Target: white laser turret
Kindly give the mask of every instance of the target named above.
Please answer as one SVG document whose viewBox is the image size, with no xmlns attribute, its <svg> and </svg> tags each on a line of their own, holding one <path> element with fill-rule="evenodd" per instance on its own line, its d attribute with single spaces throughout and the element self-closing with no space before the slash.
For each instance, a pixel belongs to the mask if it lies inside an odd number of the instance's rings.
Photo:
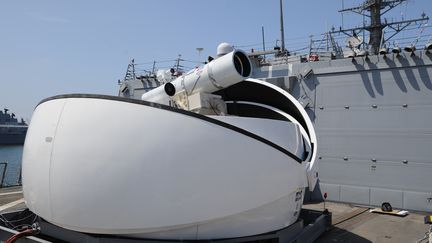
<svg viewBox="0 0 432 243">
<path fill-rule="evenodd" d="M 251 75 L 252 69 L 250 61 L 247 55 L 243 51 L 235 50 L 212 61 L 201 68 L 196 68 L 181 76 L 171 82 L 147 92 L 142 95 L 142 100 L 168 105 L 169 103 L 170 97 L 183 92 L 189 96 L 198 92 L 205 93 L 211 93 L 239 82 L 243 81 Z"/>
</svg>

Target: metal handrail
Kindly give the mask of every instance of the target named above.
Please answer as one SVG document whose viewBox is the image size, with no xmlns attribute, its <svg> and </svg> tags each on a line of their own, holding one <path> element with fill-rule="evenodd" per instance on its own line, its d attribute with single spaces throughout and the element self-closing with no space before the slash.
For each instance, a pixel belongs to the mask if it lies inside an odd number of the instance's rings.
<svg viewBox="0 0 432 243">
<path fill-rule="evenodd" d="M 19 175 L 17 183 L 20 187 L 22 184 L 22 165 L 19 170 Z"/>
<path fill-rule="evenodd" d="M 3 165 L 3 170 L 1 174 L 2 174 L 0 182 L 1 184 L 0 183 L 0 188 L 4 187 L 3 186 L 6 173 L 8 164 L 8 162 L 6 161 L 2 162 L 0 162 L 0 165 Z"/>
</svg>

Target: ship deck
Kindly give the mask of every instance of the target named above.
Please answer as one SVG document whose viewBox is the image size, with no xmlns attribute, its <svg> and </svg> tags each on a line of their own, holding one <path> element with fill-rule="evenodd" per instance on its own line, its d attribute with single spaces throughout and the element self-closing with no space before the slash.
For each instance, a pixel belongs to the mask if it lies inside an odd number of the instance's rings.
<svg viewBox="0 0 432 243">
<path fill-rule="evenodd" d="M 402 217 L 372 213 L 368 212 L 370 208 L 347 204 L 330 202 L 326 202 L 325 206 L 332 214 L 332 225 L 331 229 L 323 234 L 316 242 L 347 242 L 356 243 L 379 242 L 416 242 L 416 240 L 421 239 L 430 227 L 424 223 L 424 219 L 425 213 L 417 212 L 410 212 L 408 216 Z M 3 213 L 26 209 L 23 199 L 22 188 L 18 187 L 0 188 L 0 212 Z M 303 208 L 317 210 L 323 210 L 325 204 L 321 203 L 304 205 Z"/>
<path fill-rule="evenodd" d="M 373 213 L 369 212 L 370 208 L 347 204 L 330 202 L 326 202 L 326 207 L 332 214 L 332 228 L 321 236 L 316 242 L 322 243 L 327 242 L 347 242 L 356 243 L 379 242 L 396 242 L 400 243 L 411 242 L 415 242 L 423 237 L 429 229 L 428 225 L 424 224 L 424 217 L 427 213 L 417 212 L 409 212 L 409 215 L 402 217 L 398 216 Z M 311 204 L 304 205 L 303 208 L 318 210 L 324 210 L 324 203 Z"/>
</svg>

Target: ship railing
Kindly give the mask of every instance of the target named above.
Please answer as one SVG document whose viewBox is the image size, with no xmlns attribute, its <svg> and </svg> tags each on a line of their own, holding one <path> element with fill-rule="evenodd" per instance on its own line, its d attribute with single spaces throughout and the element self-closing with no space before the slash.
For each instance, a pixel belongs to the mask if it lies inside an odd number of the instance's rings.
<svg viewBox="0 0 432 243">
<path fill-rule="evenodd" d="M 287 44 L 287 48 L 293 55 L 293 50 L 298 49 L 305 45 L 305 43 L 309 42 L 309 47 L 307 55 L 317 55 L 320 57 L 326 53 L 332 52 L 334 58 L 343 58 L 343 53 L 344 49 L 348 50 L 349 48 L 347 42 L 349 36 L 345 33 L 340 31 L 333 31 L 318 35 L 312 35 L 308 37 L 304 37 L 293 42 Z M 388 29 L 383 32 L 383 40 L 382 47 L 391 48 L 399 47 L 403 49 L 408 46 L 416 46 L 416 50 L 422 50 L 429 44 L 432 42 L 432 25 L 425 23 L 418 25 L 412 25 L 401 30 L 393 29 Z M 360 50 L 366 50 L 370 51 L 370 46 L 368 42 L 369 38 L 369 33 L 365 30 L 360 32 L 356 33 L 359 39 L 364 40 L 359 44 L 361 45 L 354 47 Z M 304 55 L 304 53 L 299 53 L 297 54 Z"/>
<path fill-rule="evenodd" d="M 255 43 L 247 45 L 235 45 L 235 48 L 246 50 L 250 48 L 249 54 L 252 58 L 256 59 L 260 65 L 276 65 L 320 60 L 339 59 L 344 58 L 344 52 L 350 49 L 347 45 L 347 39 L 349 36 L 345 33 L 332 30 L 322 34 L 291 38 L 286 39 L 286 49 L 290 55 L 281 55 L 280 52 L 279 40 L 273 40 L 262 43 Z M 140 63 L 130 62 L 127 73 L 123 81 L 119 81 L 119 85 L 126 81 L 139 79 L 151 89 L 157 81 L 156 74 L 157 70 L 173 69 L 178 70 L 189 70 L 204 63 L 200 61 L 193 61 L 180 58 L 176 59 Z M 419 25 L 415 25 L 405 28 L 401 31 L 390 29 L 384 31 L 384 38 L 392 37 L 381 46 L 389 48 L 399 47 L 402 49 L 408 46 L 415 45 L 417 50 L 422 50 L 428 45 L 432 44 L 432 25 L 423 24 Z M 370 47 L 368 42 L 369 36 L 368 31 L 363 31 L 356 34 L 364 41 L 356 49 L 369 51 Z M 265 49 L 264 44 L 268 46 L 275 43 L 274 49 Z M 189 66 L 180 65 L 189 62 Z M 168 64 L 170 63 L 174 64 L 174 66 Z"/>
<path fill-rule="evenodd" d="M 256 57 L 258 54 L 262 54 L 259 60 L 260 65 L 277 65 L 294 63 L 316 61 L 321 60 L 340 59 L 345 58 L 344 53 L 350 49 L 346 44 L 347 36 L 342 34 L 336 34 L 320 35 L 316 38 L 310 35 L 309 46 L 305 46 L 306 40 L 301 45 L 298 40 L 294 43 L 288 43 L 287 47 L 290 54 L 289 56 L 272 56 L 259 49 L 254 49 L 254 51 L 248 55 Z M 382 46 L 390 49 L 399 47 L 402 49 L 409 46 L 414 46 L 420 51 L 425 49 L 432 44 L 432 25 L 430 26 L 426 26 L 419 31 L 419 28 L 406 29 L 398 38 L 394 37 L 391 41 Z M 365 50 L 371 52 L 370 47 L 367 42 L 369 35 L 365 35 L 361 38 L 367 40 L 354 49 Z M 384 34 L 387 35 L 393 34 L 390 32 Z"/>
<path fill-rule="evenodd" d="M 4 124 L 0 125 L 0 129 L 2 127 L 12 128 L 10 127 L 19 128 L 26 128 L 29 126 L 25 125 L 2 125 Z"/>
<path fill-rule="evenodd" d="M 15 186 L 21 186 L 22 184 L 22 171 L 21 167 L 19 167 L 14 171 L 10 172 L 9 170 L 8 172 L 8 162 L 6 161 L 2 161 L 4 162 L 0 162 L 0 188 Z"/>
</svg>

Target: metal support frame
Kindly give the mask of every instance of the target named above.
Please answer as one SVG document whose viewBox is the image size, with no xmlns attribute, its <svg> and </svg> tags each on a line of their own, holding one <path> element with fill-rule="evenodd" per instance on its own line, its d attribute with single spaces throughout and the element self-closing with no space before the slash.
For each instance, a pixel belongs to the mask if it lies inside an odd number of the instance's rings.
<svg viewBox="0 0 432 243">
<path fill-rule="evenodd" d="M 300 215 L 299 220 L 293 224 L 283 229 L 268 233 L 259 235 L 244 237 L 227 239 L 213 240 L 200 240 L 201 243 L 207 242 L 228 243 L 235 243 L 258 242 L 267 241 L 272 242 L 276 240 L 280 243 L 288 243 L 292 242 L 301 243 L 312 243 L 323 233 L 331 228 L 331 219 L 332 215 L 327 210 L 323 211 L 310 210 L 302 209 Z M 54 242 L 58 241 L 75 242 L 100 243 L 112 243 L 116 242 L 133 243 L 178 243 L 178 240 L 164 241 L 160 240 L 127 238 L 121 237 L 103 235 L 89 234 L 82 233 L 69 230 L 54 225 L 40 219 L 38 222 L 41 231 L 39 237 L 26 237 L 24 242 L 51 242 L 42 239 L 49 239 Z M 16 231 L 0 226 L 0 240 L 4 240 L 16 233 Z M 21 211 L 4 214 L 5 218 L 12 218 L 21 213 Z M 198 242 L 193 240 L 189 241 L 182 240 L 181 242 Z"/>
</svg>

